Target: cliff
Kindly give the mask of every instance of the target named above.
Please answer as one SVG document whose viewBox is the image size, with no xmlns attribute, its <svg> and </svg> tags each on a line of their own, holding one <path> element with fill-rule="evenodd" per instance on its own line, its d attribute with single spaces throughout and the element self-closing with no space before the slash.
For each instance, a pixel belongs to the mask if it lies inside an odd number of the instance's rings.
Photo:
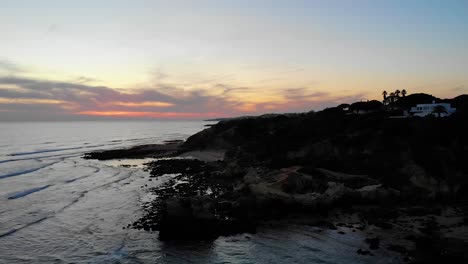
<svg viewBox="0 0 468 264">
<path fill-rule="evenodd" d="M 392 118 L 384 110 L 361 115 L 351 114 L 343 110 L 334 108 L 315 113 L 309 113 L 237 119 L 224 121 L 189 138 L 182 147 L 190 150 L 217 149 L 226 149 L 225 162 L 245 170 L 254 167 L 265 167 L 269 169 L 278 169 L 299 166 L 299 173 L 315 174 L 319 168 L 348 174 L 363 175 L 396 190 L 400 191 L 405 198 L 424 199 L 466 200 L 468 191 L 468 122 L 462 114 L 446 118 Z"/>
</svg>

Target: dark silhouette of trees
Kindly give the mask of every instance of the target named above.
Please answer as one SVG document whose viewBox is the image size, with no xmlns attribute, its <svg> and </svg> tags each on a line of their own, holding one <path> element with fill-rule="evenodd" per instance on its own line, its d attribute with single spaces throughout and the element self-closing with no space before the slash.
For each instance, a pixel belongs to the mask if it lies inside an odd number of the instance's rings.
<svg viewBox="0 0 468 264">
<path fill-rule="evenodd" d="M 371 101 L 362 102 L 358 102 L 354 103 L 349 106 L 349 110 L 354 112 L 359 115 L 360 111 L 371 112 L 379 111 L 383 109 L 383 104 L 379 101 L 375 100 L 371 100 Z"/>
<path fill-rule="evenodd" d="M 348 110 L 350 106 L 350 104 L 349 104 L 343 103 L 345 104 L 341 104 L 336 107 L 342 111 Z"/>
<path fill-rule="evenodd" d="M 389 94 L 388 95 L 387 91 L 383 91 L 383 93 L 382 93 L 384 98 L 383 103 L 385 105 L 392 105 L 394 104 L 402 98 L 405 98 L 407 94 L 407 91 L 403 89 L 402 91 L 401 91 L 397 89 Z M 401 98 L 400 96 L 401 93 Z"/>
<path fill-rule="evenodd" d="M 405 97 L 401 97 L 395 105 L 399 107 L 399 108 L 410 109 L 410 108 L 415 106 L 418 104 L 429 104 L 433 102 L 434 101 L 439 101 L 439 99 L 431 95 L 427 94 L 419 93 L 414 94 L 406 95 Z"/>
<path fill-rule="evenodd" d="M 456 108 L 456 115 L 461 116 L 468 117 L 468 96 L 466 93 L 465 95 L 461 95 L 456 97 L 449 101 L 447 102 L 452 104 L 452 106 Z"/>
</svg>

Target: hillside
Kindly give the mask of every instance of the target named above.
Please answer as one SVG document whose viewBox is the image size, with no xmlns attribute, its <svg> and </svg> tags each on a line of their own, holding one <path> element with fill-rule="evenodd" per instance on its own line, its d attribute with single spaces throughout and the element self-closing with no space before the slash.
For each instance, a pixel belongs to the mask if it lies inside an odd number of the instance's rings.
<svg viewBox="0 0 468 264">
<path fill-rule="evenodd" d="M 317 113 L 313 112 L 293 115 L 282 115 L 224 121 L 189 138 L 183 146 L 188 149 L 227 149 L 226 162 L 235 162 L 246 168 L 260 166 L 276 169 L 294 166 L 302 166 L 304 171 L 312 171 L 316 168 L 323 168 L 346 173 L 366 175 L 408 195 L 419 194 L 423 197 L 438 197 L 464 199 L 468 189 L 468 123 L 462 114 L 447 118 L 413 118 L 393 119 L 384 111 L 360 115 L 350 114 L 343 110 L 329 109 Z"/>
</svg>

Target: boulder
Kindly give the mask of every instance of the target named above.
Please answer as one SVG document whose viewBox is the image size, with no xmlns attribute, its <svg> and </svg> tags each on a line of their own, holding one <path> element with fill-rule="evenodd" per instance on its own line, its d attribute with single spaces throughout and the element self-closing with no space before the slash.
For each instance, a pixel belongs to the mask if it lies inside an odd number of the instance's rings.
<svg viewBox="0 0 468 264">
<path fill-rule="evenodd" d="M 295 167 L 284 168 L 279 171 L 276 176 L 271 178 L 277 178 L 277 184 L 284 192 L 292 194 L 301 194 L 313 192 L 323 192 L 325 188 L 326 183 L 321 179 L 315 178 L 310 175 L 298 172 L 302 167 L 298 166 L 293 166 Z"/>
<path fill-rule="evenodd" d="M 339 182 L 342 183 L 348 187 L 355 189 L 356 188 L 361 188 L 365 186 L 379 184 L 376 180 L 369 177 L 365 175 L 356 175 L 333 171 L 327 169 L 321 168 L 317 168 L 316 171 L 322 174 L 326 177 L 327 181 Z"/>
<path fill-rule="evenodd" d="M 371 185 L 365 186 L 355 191 L 359 194 L 360 198 L 366 201 L 375 202 L 384 201 L 392 198 L 396 198 L 399 197 L 400 193 L 398 190 L 392 189 L 387 187 L 383 187 L 380 183 L 376 185 Z"/>
<path fill-rule="evenodd" d="M 255 233 L 256 222 L 250 220 L 247 214 L 252 210 L 248 206 L 252 204 L 250 200 L 246 200 L 242 198 L 235 202 L 231 203 L 226 201 L 220 204 L 210 197 L 202 196 L 170 198 L 163 201 L 161 213 L 161 220 L 158 227 L 160 240 L 212 240 L 221 235 L 229 235 L 246 232 Z M 215 208 L 222 208 L 233 215 L 238 216 L 238 218 L 224 217 L 217 217 Z M 241 212 L 237 215 L 233 212 L 239 208 Z"/>
<path fill-rule="evenodd" d="M 438 191 L 438 184 L 437 180 L 427 174 L 425 170 L 420 166 L 414 163 L 408 163 L 403 167 L 402 172 L 407 175 L 411 184 L 419 188 L 424 190 L 428 193 L 428 197 L 435 197 Z"/>
</svg>

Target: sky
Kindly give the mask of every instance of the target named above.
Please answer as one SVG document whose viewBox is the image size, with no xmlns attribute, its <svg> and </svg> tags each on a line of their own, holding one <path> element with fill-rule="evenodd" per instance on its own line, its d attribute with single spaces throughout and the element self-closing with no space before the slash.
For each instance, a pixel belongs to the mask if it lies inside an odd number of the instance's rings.
<svg viewBox="0 0 468 264">
<path fill-rule="evenodd" d="M 197 119 L 318 110 L 339 104 L 380 98 L 383 90 L 407 89 L 408 93 L 426 92 L 442 98 L 448 98 L 468 92 L 468 1 L 438 1 L 330 0 L 208 1 L 83 0 L 79 1 L 63 0 L 0 0 L 0 121 L 51 120 L 84 120 L 104 118 Z"/>
</svg>

